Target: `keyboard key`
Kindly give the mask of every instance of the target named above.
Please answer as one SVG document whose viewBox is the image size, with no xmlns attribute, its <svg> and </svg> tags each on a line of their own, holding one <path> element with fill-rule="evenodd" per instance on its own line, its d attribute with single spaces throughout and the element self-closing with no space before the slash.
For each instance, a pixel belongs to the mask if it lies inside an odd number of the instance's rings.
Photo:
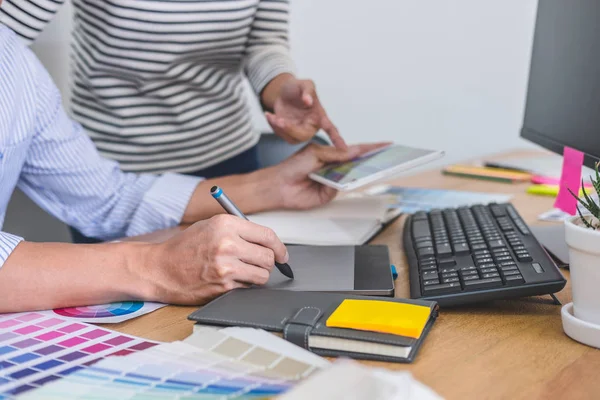
<svg viewBox="0 0 600 400">
<path fill-rule="evenodd" d="M 428 222 L 422 220 L 418 220 L 413 222 L 412 230 L 413 236 L 415 239 L 423 237 L 431 237 L 431 233 Z"/>
<path fill-rule="evenodd" d="M 436 271 L 424 271 L 422 274 L 423 279 L 426 280 L 438 279 L 438 272 Z"/>
<path fill-rule="evenodd" d="M 431 280 L 427 280 L 423 281 L 423 285 L 426 286 L 435 285 L 439 284 L 439 280 L 437 279 L 433 279 Z"/>
<path fill-rule="evenodd" d="M 462 280 L 466 282 L 468 281 L 472 281 L 479 280 L 479 276 L 477 275 L 466 275 L 468 276 L 463 276 Z"/>
<path fill-rule="evenodd" d="M 498 257 L 496 258 L 496 262 L 500 263 L 501 262 L 510 261 L 514 259 L 510 256 L 501 256 L 503 257 Z"/>
<path fill-rule="evenodd" d="M 536 272 L 537 273 L 543 273 L 544 271 L 542 267 L 539 263 L 532 263 L 532 266 Z"/>
<path fill-rule="evenodd" d="M 461 286 L 459 282 L 454 282 L 452 283 L 442 283 L 444 284 L 425 286 L 424 289 L 424 295 L 433 295 L 461 292 Z"/>
<path fill-rule="evenodd" d="M 450 272 L 442 273 L 441 276 L 443 279 L 446 278 L 458 277 L 458 272 L 454 271 Z"/>
<path fill-rule="evenodd" d="M 492 273 L 488 273 L 482 274 L 483 279 L 493 278 L 501 276 L 496 272 Z"/>
<path fill-rule="evenodd" d="M 447 273 L 455 272 L 457 270 L 454 268 L 441 268 L 440 271 L 440 273 L 444 274 Z"/>
<path fill-rule="evenodd" d="M 464 272 L 469 271 L 473 271 L 477 272 L 477 268 L 473 266 L 466 266 L 468 267 L 463 267 L 459 269 L 460 271 L 464 273 Z"/>
<path fill-rule="evenodd" d="M 497 270 L 494 266 L 493 268 L 484 268 L 480 269 L 481 274 L 485 274 L 498 272 L 497 271 Z"/>
<path fill-rule="evenodd" d="M 494 248 L 506 247 L 504 241 L 500 240 L 492 240 L 488 242 L 489 247 L 493 249 Z"/>
<path fill-rule="evenodd" d="M 473 280 L 465 281 L 465 290 L 474 289 L 481 289 L 502 286 L 502 279 L 498 277 L 494 277 L 496 278 L 492 278 L 477 280 Z"/>
<path fill-rule="evenodd" d="M 437 266 L 435 265 L 426 265 L 428 266 L 421 267 L 420 270 L 423 273 L 427 271 L 437 271 Z"/>
<path fill-rule="evenodd" d="M 501 271 L 503 271 L 505 273 L 509 271 L 519 271 L 516 265 L 512 266 L 507 266 L 501 267 Z"/>
<path fill-rule="evenodd" d="M 533 261 L 532 257 L 529 255 L 525 255 L 527 256 L 517 256 L 518 260 L 522 262 L 528 262 Z"/>
<path fill-rule="evenodd" d="M 507 214 L 504 208 L 498 205 L 491 205 L 490 208 L 490 210 L 494 216 L 495 218 L 506 216 Z"/>
<path fill-rule="evenodd" d="M 472 244 L 471 247 L 473 251 L 485 249 L 487 249 L 487 245 L 483 242 L 481 243 Z"/>
<path fill-rule="evenodd" d="M 459 282 L 459 279 L 457 275 L 456 277 L 444 278 L 442 278 L 442 282 L 444 283 L 448 283 Z"/>
<path fill-rule="evenodd" d="M 454 244 L 453 242 L 454 253 L 457 255 L 470 253 L 469 247 L 467 243 L 458 243 Z"/>
<path fill-rule="evenodd" d="M 508 276 L 505 278 L 507 286 L 508 285 L 518 285 L 524 283 L 524 280 L 522 276 L 520 275 L 511 275 L 513 276 Z"/>
<path fill-rule="evenodd" d="M 456 265 L 456 260 L 453 258 L 440 258 L 439 261 L 440 268 L 445 268 L 452 267 Z"/>
<path fill-rule="evenodd" d="M 450 244 L 448 243 L 444 244 L 437 244 L 436 247 L 436 252 L 438 255 L 439 256 L 445 256 L 450 255 L 452 254 L 452 250 Z"/>
<path fill-rule="evenodd" d="M 516 270 L 512 270 L 506 271 L 502 270 L 502 274 L 506 277 L 507 276 L 520 275 L 520 271 Z"/>
<path fill-rule="evenodd" d="M 435 253 L 433 247 L 426 247 L 422 248 L 417 248 L 417 253 L 419 258 L 422 258 L 427 256 L 431 256 L 435 255 Z"/>
<path fill-rule="evenodd" d="M 433 246 L 433 242 L 430 240 L 425 240 L 416 243 L 416 248 L 419 249 L 428 247 L 432 247 Z"/>
<path fill-rule="evenodd" d="M 516 264 L 513 259 L 513 261 L 503 262 L 502 262 L 499 264 L 503 267 L 508 266 L 516 266 Z"/>
<path fill-rule="evenodd" d="M 477 271 L 475 270 L 471 270 L 469 271 L 461 271 L 461 276 L 466 277 L 466 276 L 470 276 L 474 275 L 475 276 L 479 276 Z"/>
</svg>

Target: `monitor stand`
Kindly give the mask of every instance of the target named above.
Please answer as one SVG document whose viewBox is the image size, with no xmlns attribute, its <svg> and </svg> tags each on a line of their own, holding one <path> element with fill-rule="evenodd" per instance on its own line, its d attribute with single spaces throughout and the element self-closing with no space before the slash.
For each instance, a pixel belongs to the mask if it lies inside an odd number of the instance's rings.
<svg viewBox="0 0 600 400">
<path fill-rule="evenodd" d="M 529 226 L 532 232 L 541 244 L 548 252 L 560 268 L 561 267 L 568 267 L 569 263 L 569 257 L 568 246 L 566 243 L 565 238 L 564 225 L 559 224 L 557 225 L 547 225 Z"/>
</svg>

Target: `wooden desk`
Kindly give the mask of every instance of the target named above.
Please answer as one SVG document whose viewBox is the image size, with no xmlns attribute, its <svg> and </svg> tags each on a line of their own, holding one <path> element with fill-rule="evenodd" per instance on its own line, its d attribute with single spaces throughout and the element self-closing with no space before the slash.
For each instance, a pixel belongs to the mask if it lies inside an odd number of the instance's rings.
<svg viewBox="0 0 600 400">
<path fill-rule="evenodd" d="M 561 307 L 553 305 L 549 297 L 542 297 L 496 302 L 441 311 L 439 318 L 414 363 L 409 365 L 373 362 L 369 364 L 400 370 L 409 370 L 421 381 L 448 399 L 535 398 L 600 398 L 600 351 L 577 343 L 563 333 L 560 314 Z M 538 224 L 537 215 L 551 208 L 554 199 L 527 195 L 525 191 L 527 184 L 514 185 L 443 176 L 438 169 L 397 180 L 396 184 L 404 186 L 466 190 L 514 194 L 513 203 L 529 224 Z M 160 341 L 171 341 L 186 338 L 192 331 L 192 323 L 185 318 L 196 308 L 170 306 L 143 317 L 109 327 L 122 332 Z M 397 266 L 399 276 L 396 282 L 396 297 L 409 297 L 408 270 L 401 246 L 401 229 L 405 219 L 400 219 L 377 237 L 372 243 L 389 245 L 393 263 Z M 571 301 L 571 288 L 569 283 L 557 296 L 564 305 Z M 164 232 L 152 236 L 154 240 L 166 237 Z"/>
</svg>

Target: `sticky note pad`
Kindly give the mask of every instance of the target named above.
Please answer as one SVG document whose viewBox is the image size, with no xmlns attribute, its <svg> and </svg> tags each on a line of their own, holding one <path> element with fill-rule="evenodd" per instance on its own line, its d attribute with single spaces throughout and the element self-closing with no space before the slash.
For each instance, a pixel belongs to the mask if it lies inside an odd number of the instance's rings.
<svg viewBox="0 0 600 400">
<path fill-rule="evenodd" d="M 346 299 L 340 305 L 331 315 L 326 322 L 327 327 L 345 328 L 393 334 L 410 337 L 417 339 L 419 338 L 430 317 L 431 311 L 430 307 L 408 304 L 377 300 L 364 300 Z"/>
</svg>

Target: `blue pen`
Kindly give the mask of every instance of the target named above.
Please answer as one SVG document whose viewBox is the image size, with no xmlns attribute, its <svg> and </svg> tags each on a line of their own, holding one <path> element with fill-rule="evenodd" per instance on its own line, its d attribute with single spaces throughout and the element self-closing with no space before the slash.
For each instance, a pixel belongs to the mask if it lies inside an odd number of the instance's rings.
<svg viewBox="0 0 600 400">
<path fill-rule="evenodd" d="M 239 209 L 227 196 L 219 186 L 213 186 L 210 192 L 213 197 L 223 208 L 228 214 L 236 216 L 243 219 L 248 220 L 248 219 Z M 292 270 L 290 266 L 286 263 L 282 264 L 275 262 L 275 265 L 280 272 L 285 276 L 291 279 L 294 279 L 294 275 Z"/>
</svg>

